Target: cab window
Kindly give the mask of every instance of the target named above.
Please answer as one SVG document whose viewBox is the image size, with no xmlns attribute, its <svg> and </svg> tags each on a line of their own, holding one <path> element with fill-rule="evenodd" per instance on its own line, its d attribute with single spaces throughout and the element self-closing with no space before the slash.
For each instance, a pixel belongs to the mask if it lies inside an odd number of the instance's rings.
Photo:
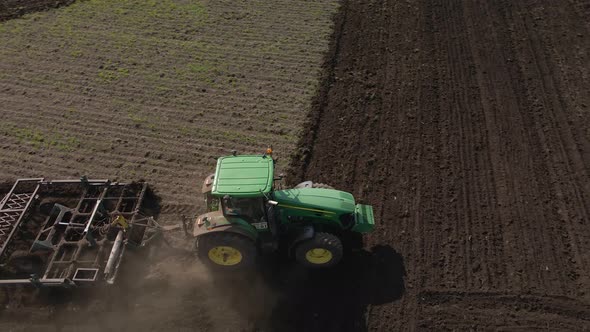
<svg viewBox="0 0 590 332">
<path fill-rule="evenodd" d="M 265 221 L 264 207 L 262 198 L 240 198 L 225 196 L 222 201 L 223 212 L 225 216 L 233 216 L 240 217 L 244 219 L 249 222 L 256 222 Z"/>
</svg>

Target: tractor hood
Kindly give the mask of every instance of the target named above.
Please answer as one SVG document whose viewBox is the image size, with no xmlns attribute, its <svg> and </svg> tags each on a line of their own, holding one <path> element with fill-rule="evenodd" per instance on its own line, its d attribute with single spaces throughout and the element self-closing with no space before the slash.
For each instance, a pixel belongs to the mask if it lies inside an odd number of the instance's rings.
<svg viewBox="0 0 590 332">
<path fill-rule="evenodd" d="M 274 199 L 278 202 L 280 206 L 295 208 L 308 208 L 335 212 L 338 214 L 353 213 L 355 210 L 355 203 L 353 195 L 346 192 L 330 189 L 308 188 L 303 188 L 299 189 L 289 189 L 277 191 L 274 192 Z"/>
</svg>

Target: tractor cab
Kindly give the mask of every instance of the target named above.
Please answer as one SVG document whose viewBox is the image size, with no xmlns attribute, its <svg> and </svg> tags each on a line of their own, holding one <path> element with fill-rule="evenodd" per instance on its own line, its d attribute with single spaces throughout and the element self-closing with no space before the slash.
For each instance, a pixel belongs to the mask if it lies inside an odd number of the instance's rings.
<svg viewBox="0 0 590 332">
<path fill-rule="evenodd" d="M 247 198 L 256 197 L 263 197 L 271 192 L 273 183 L 274 169 L 274 161 L 271 156 L 267 155 L 238 155 L 234 156 L 219 157 L 212 185 L 211 192 L 213 196 L 220 197 L 226 196 Z"/>
<path fill-rule="evenodd" d="M 219 158 L 211 190 L 211 195 L 220 199 L 221 205 L 221 210 L 226 217 L 239 217 L 252 224 L 266 222 L 265 208 L 267 197 L 271 193 L 274 179 L 274 161 L 271 156 L 265 155 L 228 156 Z"/>
<path fill-rule="evenodd" d="M 233 197 L 226 194 L 221 200 L 221 210 L 224 216 L 229 217 L 239 217 L 251 223 L 262 222 L 266 221 L 264 205 L 265 203 L 262 197 Z"/>
<path fill-rule="evenodd" d="M 274 221 L 272 214 L 272 207 L 267 203 L 272 192 L 274 177 L 274 159 L 268 154 L 262 155 L 232 155 L 219 158 L 217 164 L 215 173 L 207 177 L 203 185 L 203 190 L 208 212 L 218 211 L 227 219 L 234 222 L 238 220 L 249 224 L 258 230 L 266 230 L 270 228 L 268 224 L 269 220 Z"/>
<path fill-rule="evenodd" d="M 232 156 L 220 157 L 218 160 L 216 170 L 214 174 L 210 174 L 205 180 L 202 187 L 202 192 L 205 196 L 205 200 L 209 211 L 217 210 L 219 201 L 228 203 L 228 205 L 242 205 L 241 202 L 251 201 L 256 198 L 260 198 L 262 200 L 267 197 L 272 190 L 274 173 L 274 161 L 270 155 L 233 155 Z"/>
</svg>

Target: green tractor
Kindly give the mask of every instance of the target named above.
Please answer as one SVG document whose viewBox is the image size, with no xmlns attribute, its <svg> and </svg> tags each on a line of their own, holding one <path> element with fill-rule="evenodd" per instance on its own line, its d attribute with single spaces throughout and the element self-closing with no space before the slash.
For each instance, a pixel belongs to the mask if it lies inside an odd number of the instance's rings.
<svg viewBox="0 0 590 332">
<path fill-rule="evenodd" d="M 374 229 L 374 219 L 372 206 L 356 204 L 353 196 L 349 193 L 333 189 L 326 185 L 306 181 L 290 189 L 279 190 L 274 182 L 282 178 L 274 178 L 274 161 L 270 148 L 265 155 L 232 155 L 219 158 L 217 164 L 215 173 L 205 179 L 202 189 L 207 204 L 207 213 L 197 217 L 187 230 L 196 240 L 196 250 L 200 259 L 208 265 L 223 270 L 239 269 L 252 266 L 260 253 L 282 250 L 302 264 L 308 267 L 328 267 L 337 264 L 343 256 L 343 239 L 351 235 L 370 232 Z"/>
</svg>

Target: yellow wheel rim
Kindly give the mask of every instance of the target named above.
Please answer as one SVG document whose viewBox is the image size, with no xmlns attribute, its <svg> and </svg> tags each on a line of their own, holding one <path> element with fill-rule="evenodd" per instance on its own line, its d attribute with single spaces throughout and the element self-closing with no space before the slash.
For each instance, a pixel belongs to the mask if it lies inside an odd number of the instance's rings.
<svg viewBox="0 0 590 332">
<path fill-rule="evenodd" d="M 230 266 L 238 264 L 242 261 L 242 255 L 240 251 L 232 247 L 226 246 L 216 246 L 209 250 L 208 255 L 209 259 L 215 263 L 219 265 Z"/>
<path fill-rule="evenodd" d="M 313 248 L 315 249 L 311 249 L 306 252 L 306 260 L 314 264 L 324 264 L 332 260 L 333 256 L 331 252 L 329 250 L 322 248 Z"/>
</svg>

